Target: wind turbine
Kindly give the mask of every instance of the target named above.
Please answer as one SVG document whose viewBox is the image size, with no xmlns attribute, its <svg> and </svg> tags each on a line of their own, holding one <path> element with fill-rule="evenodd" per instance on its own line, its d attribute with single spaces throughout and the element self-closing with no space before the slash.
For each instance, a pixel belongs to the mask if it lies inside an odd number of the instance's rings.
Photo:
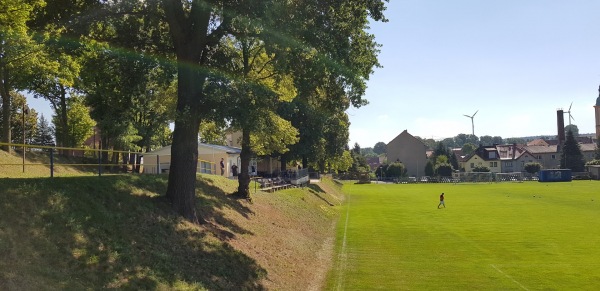
<svg viewBox="0 0 600 291">
<path fill-rule="evenodd" d="M 473 120 L 475 116 L 478 111 L 478 109 L 474 114 L 470 116 L 465 114 L 462 114 L 466 117 L 470 118 L 472 122 L 472 134 L 474 137 L 474 120 Z"/>
<path fill-rule="evenodd" d="M 573 102 L 572 101 L 569 107 L 569 110 L 564 112 L 564 113 L 568 113 L 569 117 L 569 125 L 571 125 L 571 120 L 575 121 L 574 120 L 574 119 L 571 114 L 571 110 L 570 112 Z"/>
</svg>

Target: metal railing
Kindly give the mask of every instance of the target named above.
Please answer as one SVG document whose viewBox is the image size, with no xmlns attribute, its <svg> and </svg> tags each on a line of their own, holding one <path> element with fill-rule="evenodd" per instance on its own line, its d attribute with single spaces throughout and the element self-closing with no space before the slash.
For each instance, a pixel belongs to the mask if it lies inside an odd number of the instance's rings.
<svg viewBox="0 0 600 291">
<path fill-rule="evenodd" d="M 0 163 L 0 166 L 22 166 L 22 173 L 26 173 L 27 167 L 39 166 L 48 167 L 50 177 L 54 177 L 55 169 L 60 166 L 77 167 L 97 167 L 92 172 L 100 176 L 106 171 L 115 171 L 115 168 L 121 172 L 141 173 L 143 170 L 144 163 L 140 162 L 143 156 L 147 157 L 156 156 L 156 164 L 150 164 L 168 172 L 171 162 L 160 162 L 160 156 L 147 153 L 106 149 L 77 148 L 39 145 L 6 143 L 0 143 L 0 146 L 9 147 L 22 156 L 22 163 Z M 212 162 L 198 159 L 197 173 L 216 174 L 216 165 Z M 103 157 L 113 157 L 117 154 L 116 160 L 121 162 L 106 161 Z M 41 161 L 35 162 L 27 159 L 27 154 Z M 164 171 L 160 170 L 155 173 L 160 174 Z M 57 152 L 63 152 L 58 155 Z"/>
</svg>

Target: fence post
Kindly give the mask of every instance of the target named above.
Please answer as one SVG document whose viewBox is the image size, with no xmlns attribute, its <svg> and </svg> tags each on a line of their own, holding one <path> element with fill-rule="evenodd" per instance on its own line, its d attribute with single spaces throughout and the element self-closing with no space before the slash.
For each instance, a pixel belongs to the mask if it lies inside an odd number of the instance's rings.
<svg viewBox="0 0 600 291">
<path fill-rule="evenodd" d="M 98 175 L 100 178 L 102 170 L 101 168 L 102 166 L 101 167 L 102 161 L 102 154 L 101 150 L 98 150 Z"/>
<path fill-rule="evenodd" d="M 159 161 L 160 163 L 159 155 L 156 155 L 157 164 L 156 168 L 157 170 L 157 174 L 160 174 L 160 165 Z"/>
<path fill-rule="evenodd" d="M 54 163 L 53 158 L 54 160 L 54 153 L 53 155 L 54 149 L 55 148 L 51 148 L 50 151 L 50 177 L 53 178 L 53 169 Z"/>
</svg>

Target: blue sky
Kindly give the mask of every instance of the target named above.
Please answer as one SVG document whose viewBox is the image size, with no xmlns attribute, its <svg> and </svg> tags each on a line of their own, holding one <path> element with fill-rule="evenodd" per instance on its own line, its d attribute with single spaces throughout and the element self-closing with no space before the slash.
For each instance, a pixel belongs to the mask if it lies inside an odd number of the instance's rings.
<svg viewBox="0 0 600 291">
<path fill-rule="evenodd" d="M 383 68 L 376 69 L 368 82 L 366 98 L 371 103 L 363 108 L 347 110 L 350 117 L 350 146 L 357 142 L 362 147 L 371 147 L 379 140 L 386 143 L 406 129 L 412 135 L 437 139 L 455 136 L 460 133 L 471 133 L 471 120 L 462 114 L 470 115 L 479 110 L 474 119 L 476 135 L 500 136 L 504 138 L 537 135 L 556 135 L 556 110 L 560 108 L 567 110 L 572 101 L 571 113 L 581 133 L 595 133 L 594 108 L 600 82 L 600 1 L 591 0 L 555 1 L 527 0 L 484 1 L 474 0 L 433 1 L 413 0 L 405 1 L 393 0 L 387 4 L 386 16 L 390 21 L 386 23 L 372 23 L 370 32 L 374 34 L 378 43 L 382 44 L 379 60 Z M 565 115 L 565 126 L 569 121 Z"/>
<path fill-rule="evenodd" d="M 439 139 L 455 136 L 460 133 L 471 133 L 471 120 L 462 114 L 470 115 L 479 110 L 474 119 L 476 135 L 511 137 L 556 134 L 556 108 L 567 109 L 573 101 L 571 112 L 581 133 L 591 133 L 595 131 L 593 106 L 597 97 L 600 83 L 600 1 L 594 0 L 512 0 L 496 1 L 466 0 L 391 0 L 386 13 L 389 23 L 373 23 L 370 30 L 382 46 L 379 58 L 382 68 L 376 69 L 369 81 L 365 98 L 371 103 L 367 106 L 348 110 L 350 118 L 350 147 L 356 142 L 362 147 L 371 147 L 378 141 L 387 143 L 404 130 L 421 137 Z M 49 118 L 52 113 L 47 102 L 30 98 L 29 105 Z"/>
</svg>

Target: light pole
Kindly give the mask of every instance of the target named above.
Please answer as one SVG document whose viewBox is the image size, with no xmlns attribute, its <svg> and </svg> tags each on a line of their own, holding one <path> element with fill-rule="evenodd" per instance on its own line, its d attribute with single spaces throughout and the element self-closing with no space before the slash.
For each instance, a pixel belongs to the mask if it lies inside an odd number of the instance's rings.
<svg viewBox="0 0 600 291">
<path fill-rule="evenodd" d="M 22 167 L 23 174 L 25 171 L 25 158 L 26 146 L 25 148 L 26 140 L 26 135 L 25 120 L 25 116 L 29 114 L 29 110 L 28 106 L 24 103 L 23 102 L 22 111 L 22 120 L 23 140 L 23 154 Z"/>
</svg>

